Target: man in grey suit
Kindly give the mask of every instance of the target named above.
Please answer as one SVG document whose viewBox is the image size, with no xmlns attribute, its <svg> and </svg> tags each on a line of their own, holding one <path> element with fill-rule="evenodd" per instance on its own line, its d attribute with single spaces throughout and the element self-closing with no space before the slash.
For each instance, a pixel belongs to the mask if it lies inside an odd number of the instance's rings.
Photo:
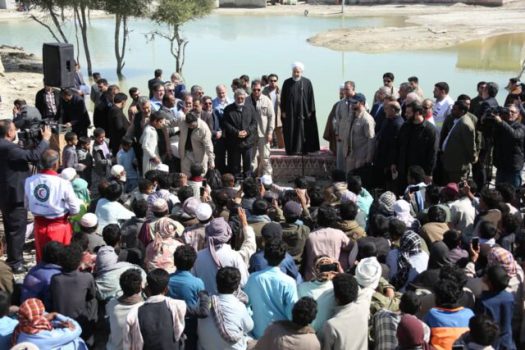
<svg viewBox="0 0 525 350">
<path fill-rule="evenodd" d="M 456 101 L 453 106 L 450 114 L 445 121 L 441 131 L 438 164 L 434 180 L 439 185 L 444 185 L 451 182 L 457 183 L 465 179 L 470 169 L 470 165 L 476 160 L 476 137 L 475 122 L 468 112 L 469 108 L 468 104 L 464 101 Z"/>
</svg>

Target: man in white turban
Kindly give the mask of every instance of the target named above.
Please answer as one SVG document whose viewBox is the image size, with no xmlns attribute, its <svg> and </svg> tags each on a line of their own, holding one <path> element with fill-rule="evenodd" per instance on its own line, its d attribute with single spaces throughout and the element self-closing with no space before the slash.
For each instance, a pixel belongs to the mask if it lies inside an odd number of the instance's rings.
<svg viewBox="0 0 525 350">
<path fill-rule="evenodd" d="M 281 96 L 281 115 L 286 153 L 290 155 L 302 154 L 319 151 L 320 147 L 316 117 L 314 94 L 312 85 L 309 79 L 303 77 L 304 64 L 300 62 L 294 62 L 292 65 L 292 77 L 284 81 Z"/>
</svg>

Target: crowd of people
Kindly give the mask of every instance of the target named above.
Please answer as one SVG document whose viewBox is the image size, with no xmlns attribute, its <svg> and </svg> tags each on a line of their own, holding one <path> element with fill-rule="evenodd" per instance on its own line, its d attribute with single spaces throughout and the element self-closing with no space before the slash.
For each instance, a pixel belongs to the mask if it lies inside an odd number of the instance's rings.
<svg viewBox="0 0 525 350">
<path fill-rule="evenodd" d="M 433 98 L 426 98 L 415 76 L 397 86 L 393 73 L 385 73 L 373 100 L 358 92 L 355 81 L 345 81 L 328 118 L 323 135 L 336 159 L 330 181 L 311 181 L 301 176 L 288 186 L 273 178 L 269 152 L 273 147 L 284 148 L 289 155 L 307 155 L 320 149 L 313 84 L 303 76 L 304 66 L 297 61 L 280 89 L 276 73 L 251 81 L 245 74 L 231 83 L 232 100 L 225 85 L 217 85 L 215 97 L 208 96 L 198 84 L 187 88 L 177 72 L 166 82 L 159 68 L 148 83 L 148 97 L 133 86 L 126 95 L 95 72 L 94 85 L 88 88 L 78 70 L 75 87 L 59 91 L 47 85 L 37 93 L 34 107 L 21 100 L 15 101 L 13 120 L 0 120 L 0 206 L 4 223 L 6 262 L 0 262 L 0 349 L 39 349 L 293 349 L 382 350 L 519 349 L 525 347 L 525 295 L 524 284 L 525 232 L 522 214 L 521 172 L 524 165 L 525 113 L 522 102 L 525 90 L 518 79 L 510 79 L 504 106 L 497 105 L 498 84 L 480 81 L 475 98 L 461 93 L 454 102 L 445 81 L 434 84 Z M 27 272 L 22 254 L 26 238 L 28 212 L 32 213 L 36 265 Z M 60 150 L 50 126 L 57 122 L 67 128 L 64 148 Z M 86 106 L 88 95 L 94 105 L 93 124 Z M 26 273 L 22 284 L 15 284 L 13 274 Z M 29 131 L 36 125 L 43 130 L 37 138 Z"/>
</svg>

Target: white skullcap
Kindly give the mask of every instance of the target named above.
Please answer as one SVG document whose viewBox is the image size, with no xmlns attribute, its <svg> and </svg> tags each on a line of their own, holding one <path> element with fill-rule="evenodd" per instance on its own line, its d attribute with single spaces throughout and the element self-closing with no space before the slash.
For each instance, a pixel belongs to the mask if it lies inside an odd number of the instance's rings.
<svg viewBox="0 0 525 350">
<path fill-rule="evenodd" d="M 195 211 L 196 216 L 199 221 L 207 221 L 212 215 L 212 209 L 210 205 L 206 203 L 200 203 L 197 207 Z"/>
<path fill-rule="evenodd" d="M 292 64 L 292 69 L 297 68 L 298 68 L 302 71 L 304 71 L 304 64 L 301 62 L 297 61 Z"/>
<path fill-rule="evenodd" d="M 359 285 L 363 288 L 370 288 L 375 290 L 377 288 L 380 279 L 382 275 L 382 268 L 376 257 L 371 257 L 360 260 L 356 268 L 355 277 Z"/>
<path fill-rule="evenodd" d="M 70 181 L 74 180 L 77 174 L 76 170 L 73 168 L 64 168 L 59 176 L 68 181 Z"/>
<path fill-rule="evenodd" d="M 121 175 L 124 170 L 125 170 L 123 166 L 119 164 L 115 164 L 117 165 L 113 165 L 110 172 L 112 176 L 116 177 Z"/>
<path fill-rule="evenodd" d="M 155 169 L 156 170 L 163 172 L 169 173 L 169 166 L 165 164 L 161 163 L 157 165 Z"/>
<path fill-rule="evenodd" d="M 83 227 L 88 228 L 95 227 L 98 223 L 98 219 L 96 215 L 92 213 L 87 213 L 83 215 L 80 221 L 80 225 Z"/>
<path fill-rule="evenodd" d="M 266 186 L 270 186 L 274 183 L 273 182 L 271 175 L 263 175 L 261 178 L 261 183 Z"/>
</svg>

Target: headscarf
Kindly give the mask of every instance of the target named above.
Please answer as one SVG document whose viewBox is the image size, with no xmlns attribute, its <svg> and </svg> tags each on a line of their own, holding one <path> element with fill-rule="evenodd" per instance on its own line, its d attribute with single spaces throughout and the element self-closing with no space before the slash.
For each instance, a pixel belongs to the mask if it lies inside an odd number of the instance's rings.
<svg viewBox="0 0 525 350">
<path fill-rule="evenodd" d="M 442 241 L 436 241 L 431 245 L 430 252 L 430 256 L 428 265 L 428 269 L 439 269 L 443 267 L 452 265 L 452 261 L 449 258 L 449 253 L 450 251 L 447 245 Z"/>
<path fill-rule="evenodd" d="M 513 256 L 510 252 L 503 248 L 499 247 L 493 247 L 490 252 L 487 259 L 488 261 L 488 266 L 500 265 L 507 273 L 510 278 L 517 276 L 517 268 L 516 263 Z"/>
<path fill-rule="evenodd" d="M 89 192 L 88 187 L 88 182 L 81 178 L 77 178 L 72 181 L 72 183 L 73 189 L 78 199 L 79 199 L 84 203 L 88 203 L 91 201 Z"/>
<path fill-rule="evenodd" d="M 382 275 L 382 268 L 376 257 L 368 257 L 358 262 L 355 273 L 355 277 L 359 285 L 364 288 L 376 289 L 379 283 L 379 281 Z"/>
<path fill-rule="evenodd" d="M 232 229 L 225 220 L 221 217 L 212 220 L 206 228 L 205 227 L 206 241 L 208 242 L 208 246 L 213 259 L 218 268 L 222 266 L 216 253 L 216 248 L 226 243 L 231 239 L 232 235 Z"/>
<path fill-rule="evenodd" d="M 400 240 L 400 246 L 398 250 L 398 255 L 397 264 L 398 270 L 396 276 L 394 276 L 393 281 L 394 286 L 398 289 L 402 288 L 407 282 L 410 269 L 412 266 L 409 259 L 411 255 L 412 256 L 421 252 L 421 240 L 420 236 L 410 230 L 404 233 Z"/>
<path fill-rule="evenodd" d="M 53 329 L 51 323 L 44 317 L 45 307 L 41 300 L 34 298 L 29 298 L 19 307 L 19 323 L 13 334 L 13 343 L 17 343 L 16 342 L 20 333 L 32 334 L 36 334 L 44 330 L 49 331 Z"/>
<path fill-rule="evenodd" d="M 180 235 L 184 230 L 181 224 L 172 219 L 166 217 L 162 217 L 155 222 L 154 227 L 154 232 L 155 236 L 152 243 L 155 251 L 162 251 L 163 242 L 171 238 L 175 238 L 178 234 Z"/>
<path fill-rule="evenodd" d="M 383 205 L 387 212 L 391 214 L 395 213 L 394 212 L 394 204 L 396 201 L 396 197 L 394 193 L 389 191 L 387 191 L 380 195 L 379 199 L 378 197 L 378 202 Z"/>
<path fill-rule="evenodd" d="M 401 199 L 396 201 L 393 206 L 396 218 L 397 218 L 405 224 L 407 228 L 411 228 L 413 224 L 416 219 L 411 215 L 410 210 L 410 204 L 405 200 Z"/>
<path fill-rule="evenodd" d="M 414 316 L 409 314 L 404 314 L 401 318 L 397 330 L 396 335 L 398 340 L 399 348 L 404 349 L 409 349 L 421 347 L 421 348 L 426 350 L 431 349 L 424 339 L 424 330 L 422 322 Z"/>
<path fill-rule="evenodd" d="M 330 271 L 325 272 L 321 272 L 320 269 L 321 265 L 325 265 L 337 263 L 337 260 L 331 258 L 327 256 L 321 256 L 316 259 L 314 263 L 314 277 L 317 281 L 324 282 L 330 280 L 332 280 L 338 272 Z"/>
<path fill-rule="evenodd" d="M 191 197 L 187 199 L 183 202 L 182 208 L 184 212 L 184 213 L 193 218 L 196 216 L 196 210 L 199 205 L 201 202 L 200 200 L 194 197 Z"/>
</svg>

